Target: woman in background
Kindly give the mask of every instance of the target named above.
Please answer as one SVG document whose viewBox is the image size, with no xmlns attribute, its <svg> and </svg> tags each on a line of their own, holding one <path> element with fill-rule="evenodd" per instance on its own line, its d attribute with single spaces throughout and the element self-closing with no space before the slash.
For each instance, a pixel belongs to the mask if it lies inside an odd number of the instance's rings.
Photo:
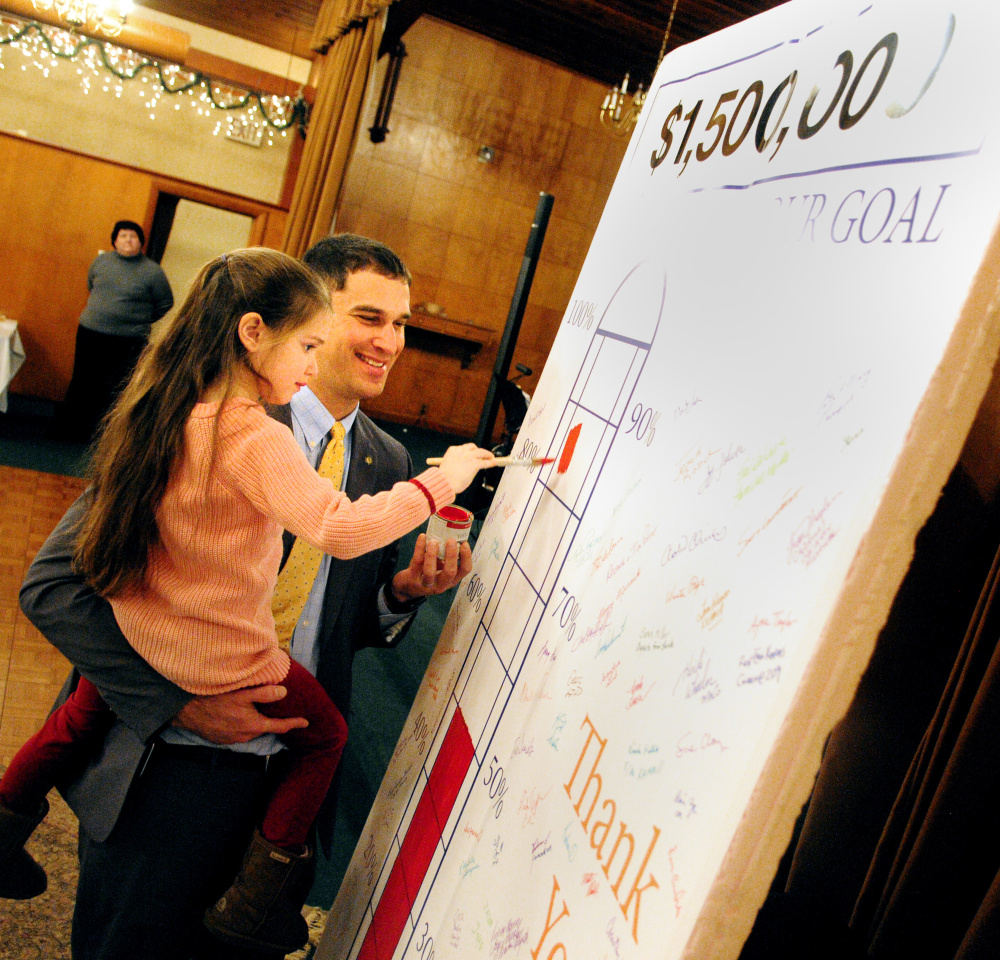
<svg viewBox="0 0 1000 960">
<path fill-rule="evenodd" d="M 113 251 L 100 253 L 88 269 L 89 299 L 79 321 L 76 338 L 74 369 L 64 404 L 66 433 L 70 439 L 88 443 L 92 438 L 97 425 L 112 405 L 130 376 L 147 341 L 152 323 L 167 313 L 173 304 L 173 296 L 167 279 L 160 265 L 142 254 L 145 238 L 141 226 L 129 220 L 119 220 L 111 232 Z"/>
</svg>

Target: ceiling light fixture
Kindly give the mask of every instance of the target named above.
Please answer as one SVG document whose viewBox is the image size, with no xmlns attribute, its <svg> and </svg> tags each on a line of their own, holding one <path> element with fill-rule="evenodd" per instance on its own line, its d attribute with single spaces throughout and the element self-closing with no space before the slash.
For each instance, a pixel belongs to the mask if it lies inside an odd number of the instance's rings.
<svg viewBox="0 0 1000 960">
<path fill-rule="evenodd" d="M 111 37 L 118 36 L 125 25 L 127 17 L 133 6 L 132 0 L 91 0 L 87 3 L 82 0 L 32 0 L 33 7 L 40 12 L 53 13 L 69 27 L 93 34 L 99 34 Z"/>
<path fill-rule="evenodd" d="M 634 127 L 646 98 L 646 93 L 641 82 L 628 103 L 628 89 L 630 74 L 626 73 L 620 85 L 611 87 L 606 94 L 600 112 L 600 122 L 616 136 L 628 136 Z M 656 66 L 658 68 L 665 54 L 679 0 L 674 0 Z"/>
</svg>

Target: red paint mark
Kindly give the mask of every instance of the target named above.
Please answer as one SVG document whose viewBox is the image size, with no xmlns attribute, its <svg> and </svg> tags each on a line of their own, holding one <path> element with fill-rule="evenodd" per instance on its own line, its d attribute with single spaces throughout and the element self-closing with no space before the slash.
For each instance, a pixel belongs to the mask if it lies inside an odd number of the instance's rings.
<svg viewBox="0 0 1000 960">
<path fill-rule="evenodd" d="M 568 470 L 582 428 L 582 424 L 578 424 L 570 430 L 565 443 L 558 463 L 557 472 L 561 474 Z"/>
<path fill-rule="evenodd" d="M 407 923 L 407 919 L 428 869 L 474 755 L 474 747 L 460 710 L 456 710 L 393 866 L 358 956 L 358 960 L 391 960 Z"/>
<path fill-rule="evenodd" d="M 445 523 L 444 524 L 448 531 L 468 531 L 471 527 L 474 518 L 472 513 L 464 508 L 452 505 L 443 507 L 434 515 Z"/>
<path fill-rule="evenodd" d="M 550 457 L 548 458 L 535 458 L 535 465 L 540 466 L 549 464 L 554 462 L 555 458 Z"/>
</svg>

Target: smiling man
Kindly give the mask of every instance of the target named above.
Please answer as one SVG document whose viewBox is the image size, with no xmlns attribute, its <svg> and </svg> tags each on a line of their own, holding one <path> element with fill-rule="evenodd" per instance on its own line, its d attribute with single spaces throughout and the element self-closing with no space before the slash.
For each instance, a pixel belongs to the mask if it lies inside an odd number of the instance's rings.
<svg viewBox="0 0 1000 960">
<path fill-rule="evenodd" d="M 342 236 L 317 243 L 303 259 L 328 281 L 335 322 L 332 335 L 322 352 L 323 376 L 317 378 L 313 391 L 334 416 L 342 417 L 357 407 L 359 400 L 373 399 L 382 393 L 391 369 L 404 347 L 406 323 L 410 315 L 410 281 L 408 271 L 397 276 L 378 272 L 373 265 L 347 273 L 342 281 L 330 271 L 339 265 L 341 251 L 347 243 Z M 336 252 L 337 265 L 326 263 Z"/>
<path fill-rule="evenodd" d="M 192 697 L 159 676 L 134 653 L 118 629 L 108 603 L 88 589 L 72 568 L 74 533 L 83 505 L 77 501 L 39 552 L 22 587 L 21 604 L 28 617 L 101 691 L 119 719 L 108 735 L 101 757 L 63 791 L 80 820 L 80 873 L 72 941 L 74 960 L 182 960 L 241 956 L 204 935 L 201 915 L 230 884 L 262 809 L 282 749 L 278 737 L 297 722 L 268 720 L 254 706 L 284 696 L 280 687 L 265 687 L 212 697 Z M 360 411 L 359 402 L 379 395 L 403 346 L 411 277 L 397 255 L 380 243 L 350 234 L 321 240 L 304 259 L 328 281 L 334 320 L 318 353 L 319 370 L 312 383 L 271 414 L 289 426 L 305 454 L 317 468 L 330 444 L 343 444 L 341 488 L 353 499 L 388 488 L 413 472 L 408 453 Z M 292 656 L 317 677 L 343 715 L 349 718 L 353 653 L 365 646 L 388 647 L 400 641 L 422 599 L 453 587 L 471 568 L 469 545 L 450 541 L 439 569 L 435 545 L 420 534 L 410 564 L 396 573 L 397 545 L 346 562 L 323 555 L 306 596 L 279 579 L 274 608 L 279 635 L 288 637 Z M 316 822 L 320 839 L 326 846 L 333 833 L 333 795 Z M 285 559 L 295 545 L 286 533 Z"/>
</svg>

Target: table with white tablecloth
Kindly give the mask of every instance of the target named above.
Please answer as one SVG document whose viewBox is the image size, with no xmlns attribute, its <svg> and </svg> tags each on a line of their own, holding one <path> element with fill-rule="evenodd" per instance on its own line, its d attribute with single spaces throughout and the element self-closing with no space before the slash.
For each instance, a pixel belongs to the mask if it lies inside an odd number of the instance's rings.
<svg viewBox="0 0 1000 960">
<path fill-rule="evenodd" d="M 16 321 L 0 316 L 0 412 L 7 412 L 7 388 L 25 360 L 25 352 L 18 331 Z"/>
</svg>

